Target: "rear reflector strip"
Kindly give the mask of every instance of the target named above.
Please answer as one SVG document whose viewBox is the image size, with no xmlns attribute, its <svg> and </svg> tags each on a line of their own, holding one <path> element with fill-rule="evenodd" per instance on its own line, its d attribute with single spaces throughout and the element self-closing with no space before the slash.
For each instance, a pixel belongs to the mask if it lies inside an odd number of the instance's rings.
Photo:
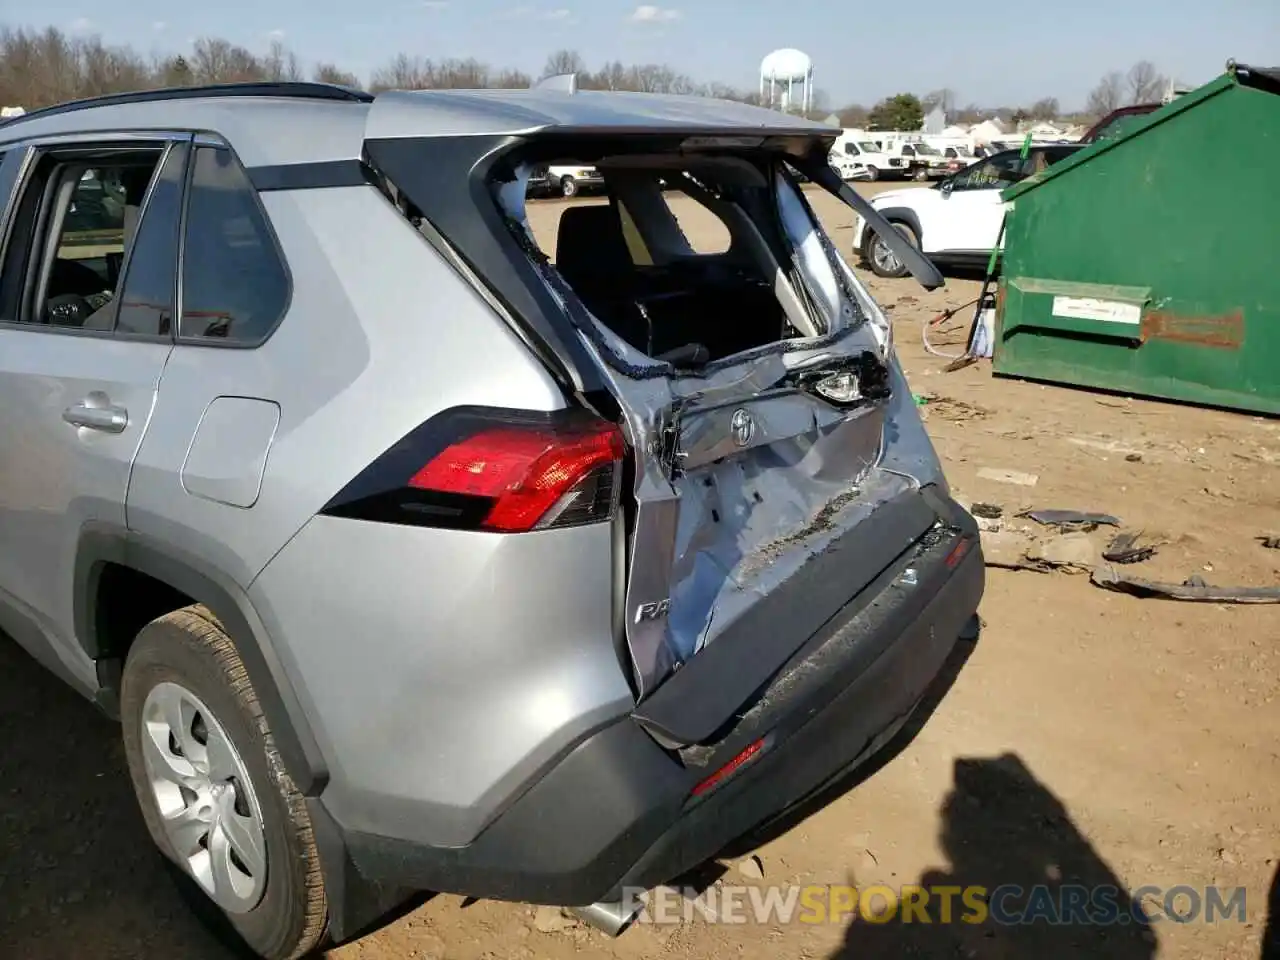
<svg viewBox="0 0 1280 960">
<path fill-rule="evenodd" d="M 952 548 L 945 558 L 944 563 L 948 569 L 954 569 L 967 554 L 973 542 L 969 537 L 961 537 Z"/>
<path fill-rule="evenodd" d="M 737 772 L 762 752 L 765 744 L 765 738 L 761 738 L 749 745 L 721 768 L 695 786 L 691 792 L 691 796 L 700 796 L 712 790 Z"/>
</svg>

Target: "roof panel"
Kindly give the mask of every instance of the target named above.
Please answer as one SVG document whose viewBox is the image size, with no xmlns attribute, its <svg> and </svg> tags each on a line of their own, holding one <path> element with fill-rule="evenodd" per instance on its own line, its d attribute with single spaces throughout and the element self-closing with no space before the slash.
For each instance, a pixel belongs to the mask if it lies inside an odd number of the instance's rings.
<svg viewBox="0 0 1280 960">
<path fill-rule="evenodd" d="M 791 134 L 833 136 L 839 132 L 830 126 L 762 108 L 699 96 L 649 94 L 609 91 L 580 91 L 574 94 L 536 88 L 527 90 L 431 91 L 392 91 L 378 95 L 370 114 L 367 136 L 372 139 L 412 136 L 446 136 L 488 134 L 513 134 L 548 129 L 605 131 L 646 130 L 677 132 L 682 129 L 748 130 L 771 135 Z"/>
</svg>

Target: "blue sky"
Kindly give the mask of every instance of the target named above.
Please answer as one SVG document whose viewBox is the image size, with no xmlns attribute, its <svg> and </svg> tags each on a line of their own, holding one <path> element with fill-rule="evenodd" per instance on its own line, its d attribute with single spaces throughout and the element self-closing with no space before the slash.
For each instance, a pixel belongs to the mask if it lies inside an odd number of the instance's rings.
<svg viewBox="0 0 1280 960">
<path fill-rule="evenodd" d="M 436 58 L 472 56 L 496 66 L 516 66 L 536 74 L 552 49 L 576 48 L 592 67 L 608 59 L 666 63 L 697 78 L 754 87 L 761 58 L 776 47 L 798 47 L 815 62 L 815 85 L 828 93 L 832 105 L 866 103 L 903 90 L 921 93 L 944 86 L 954 89 L 961 103 L 1028 104 L 1043 96 L 1057 96 L 1066 108 L 1079 106 L 1102 74 L 1145 58 L 1184 82 L 1196 84 L 1220 73 L 1227 58 L 1266 66 L 1280 61 L 1280 0 L 1070 0 L 1053 4 L 980 4 L 973 0 L 890 2 L 815 0 L 764 3 L 759 0 L 661 0 L 655 5 L 615 0 L 388 0 L 378 3 L 343 0 L 229 0 L 184 4 L 166 0 L 134 0 L 117 6 L 78 0 L 0 0 L 0 25 L 56 26 L 149 51 L 182 52 L 196 36 L 216 35 L 259 51 L 278 36 L 307 63 L 330 60 L 367 78 L 372 69 L 400 51 Z"/>
</svg>

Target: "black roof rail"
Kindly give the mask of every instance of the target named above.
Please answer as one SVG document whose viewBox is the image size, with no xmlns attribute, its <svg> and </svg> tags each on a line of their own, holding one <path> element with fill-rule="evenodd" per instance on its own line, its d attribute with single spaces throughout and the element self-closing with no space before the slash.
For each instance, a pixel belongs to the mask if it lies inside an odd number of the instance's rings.
<svg viewBox="0 0 1280 960">
<path fill-rule="evenodd" d="M 367 92 L 327 83 L 295 81 L 253 81 L 164 88 L 105 95 L 66 102 L 34 110 L 10 119 L 6 124 L 93 108 L 175 100 L 228 97 L 295 98 L 337 102 L 370 103 L 375 97 Z"/>
</svg>

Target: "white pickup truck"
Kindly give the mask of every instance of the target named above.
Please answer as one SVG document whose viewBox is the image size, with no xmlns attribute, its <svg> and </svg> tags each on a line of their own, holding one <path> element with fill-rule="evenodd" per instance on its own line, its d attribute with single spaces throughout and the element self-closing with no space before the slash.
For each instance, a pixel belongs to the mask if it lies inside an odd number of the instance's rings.
<svg viewBox="0 0 1280 960">
<path fill-rule="evenodd" d="M 573 197 L 584 191 L 602 188 L 604 184 L 603 177 L 596 168 L 581 165 L 560 166 L 552 165 L 535 170 L 530 179 L 528 187 L 531 196 L 561 196 L 567 198 Z"/>
<path fill-rule="evenodd" d="M 846 131 L 834 142 L 830 155 L 831 164 L 841 175 L 843 179 L 879 180 L 890 167 L 890 158 L 880 146 L 863 133 L 851 133 Z"/>
</svg>

